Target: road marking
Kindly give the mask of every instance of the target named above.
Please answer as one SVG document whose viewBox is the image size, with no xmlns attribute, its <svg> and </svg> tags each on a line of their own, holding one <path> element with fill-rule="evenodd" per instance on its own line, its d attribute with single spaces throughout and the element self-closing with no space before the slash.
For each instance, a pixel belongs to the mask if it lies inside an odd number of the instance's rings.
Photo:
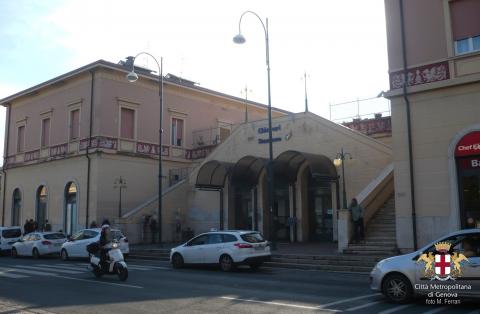
<svg viewBox="0 0 480 314">
<path fill-rule="evenodd" d="M 86 268 L 84 264 L 83 266 L 85 267 L 74 266 L 76 265 L 57 264 L 52 264 L 47 266 L 52 267 L 57 267 L 63 269 L 78 271 L 82 270 Z M 47 265 L 45 264 L 33 264 L 36 265 Z"/>
<path fill-rule="evenodd" d="M 379 293 L 375 293 L 377 294 L 372 294 L 355 297 L 346 299 L 344 299 L 337 301 L 321 305 L 316 308 L 320 309 L 323 309 L 331 306 L 358 300 L 373 297 L 382 295 Z"/>
<path fill-rule="evenodd" d="M 13 278 L 15 279 L 20 278 L 27 278 L 28 276 L 21 275 L 17 274 L 9 273 L 13 270 L 6 270 L 4 271 L 0 271 L 0 277 Z"/>
<path fill-rule="evenodd" d="M 36 271 L 24 269 L 14 268 L 0 268 L 0 271 L 4 271 L 5 270 L 10 271 L 23 273 L 35 275 L 44 276 L 53 276 L 57 275 L 53 273 L 48 273 Z M 21 266 L 16 266 L 19 267 Z"/>
<path fill-rule="evenodd" d="M 78 274 L 83 273 L 87 270 L 80 270 L 77 268 L 70 268 L 63 266 L 52 265 L 42 264 L 36 264 L 33 266 L 38 266 L 40 267 L 47 268 L 46 270 L 50 271 L 50 269 L 60 272 L 66 273 L 69 274 Z"/>
<path fill-rule="evenodd" d="M 151 266 L 146 266 L 132 265 L 128 265 L 127 263 L 127 266 L 130 270 L 130 268 L 138 270 L 150 271 L 155 269 L 164 270 L 169 270 L 173 269 L 169 267 Z"/>
<path fill-rule="evenodd" d="M 67 279 L 80 281 L 89 282 L 97 284 L 103 284 L 115 286 L 126 287 L 131 288 L 142 289 L 145 287 L 127 284 L 124 284 L 107 282 L 99 280 L 89 279 L 85 279 L 72 277 L 60 275 L 58 275 L 55 277 L 63 278 Z"/>
<path fill-rule="evenodd" d="M 219 298 L 223 299 L 242 302 L 257 303 L 270 305 L 287 307 L 303 309 L 306 309 L 315 310 L 319 308 L 315 306 L 310 306 L 294 304 L 276 302 L 266 301 L 262 301 L 250 299 L 246 299 L 231 297 L 224 296 Z M 329 310 L 327 311 L 338 312 L 335 310 Z"/>
<path fill-rule="evenodd" d="M 383 303 L 383 301 L 374 301 L 376 302 L 371 302 L 367 303 L 357 306 L 346 309 L 345 311 L 354 311 L 368 307 L 381 303 Z"/>
<path fill-rule="evenodd" d="M 53 269 L 49 269 L 52 267 L 47 265 L 48 266 L 39 267 L 31 266 L 17 265 L 16 267 L 29 269 L 38 270 L 48 271 L 52 271 L 60 273 L 71 274 L 82 274 L 83 272 L 67 270 L 57 269 L 59 268 Z M 48 269 L 45 269 L 46 268 Z"/>
<path fill-rule="evenodd" d="M 380 314 L 388 314 L 396 312 L 404 309 L 405 308 L 412 306 L 414 304 L 407 304 L 405 305 L 397 306 L 393 308 L 377 313 Z"/>
<path fill-rule="evenodd" d="M 443 311 L 447 309 L 447 307 L 439 307 L 441 308 L 436 308 L 429 311 L 424 312 L 421 314 L 432 314 L 437 313 Z"/>
</svg>

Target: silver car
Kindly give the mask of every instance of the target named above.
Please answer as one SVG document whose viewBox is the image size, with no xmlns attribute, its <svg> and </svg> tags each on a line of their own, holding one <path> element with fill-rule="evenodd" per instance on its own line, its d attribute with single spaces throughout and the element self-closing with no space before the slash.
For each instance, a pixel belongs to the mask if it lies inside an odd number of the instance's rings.
<svg viewBox="0 0 480 314">
<path fill-rule="evenodd" d="M 370 273 L 370 288 L 374 291 L 382 292 L 389 301 L 396 303 L 405 303 L 417 296 L 424 296 L 443 297 L 448 296 L 452 297 L 480 298 L 480 229 L 467 229 L 451 233 L 414 252 L 408 254 L 392 257 L 379 261 Z M 456 257 L 463 256 L 468 257 L 468 262 L 464 260 L 461 264 L 461 275 L 454 280 L 439 280 L 438 276 L 432 279 L 437 270 L 438 261 L 435 260 L 436 244 L 441 242 L 450 244 L 450 252 L 457 252 Z M 425 273 L 428 265 L 430 268 L 430 278 Z M 449 292 L 434 291 L 438 287 Z M 454 285 L 451 291 L 444 285 Z M 427 265 L 428 260 L 431 264 Z"/>
</svg>

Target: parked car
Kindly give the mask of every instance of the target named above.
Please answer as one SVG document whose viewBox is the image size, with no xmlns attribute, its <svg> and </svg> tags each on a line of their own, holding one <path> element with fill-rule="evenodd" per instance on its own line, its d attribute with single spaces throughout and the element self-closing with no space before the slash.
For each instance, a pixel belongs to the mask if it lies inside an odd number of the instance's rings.
<svg viewBox="0 0 480 314">
<path fill-rule="evenodd" d="M 12 245 L 12 249 L 11 253 L 13 257 L 24 256 L 31 256 L 34 258 L 39 258 L 40 256 L 49 255 L 59 254 L 62 245 L 67 239 L 63 233 L 53 232 L 33 232 L 35 233 L 30 233 L 24 236 Z"/>
<path fill-rule="evenodd" d="M 86 248 L 89 243 L 96 242 L 100 240 L 101 228 L 92 228 L 90 229 L 84 229 L 77 232 L 70 237 L 67 242 L 62 245 L 60 253 L 62 259 L 67 261 L 70 257 L 77 258 L 88 258 L 89 256 Z M 125 258 L 129 253 L 129 246 L 128 239 L 124 236 L 120 230 L 116 229 L 111 229 L 113 239 L 118 240 L 120 245 L 120 249 Z"/>
<path fill-rule="evenodd" d="M 271 256 L 269 243 L 263 237 L 260 232 L 251 231 L 226 231 L 210 232 L 199 235 L 179 246 L 172 249 L 170 255 L 170 260 L 174 268 L 179 268 L 189 264 L 210 264 L 219 265 L 223 271 L 230 271 L 238 265 L 248 265 L 254 269 L 259 268 L 264 262 L 269 260 Z"/>
<path fill-rule="evenodd" d="M 377 263 L 370 274 L 370 286 L 373 291 L 381 291 L 389 301 L 396 303 L 405 303 L 417 296 L 421 296 L 430 293 L 431 283 L 471 285 L 471 289 L 465 289 L 457 291 L 458 297 L 476 298 L 480 298 L 480 229 L 467 229 L 451 233 L 438 239 L 418 250 L 408 254 L 387 258 Z M 432 267 L 433 275 L 435 275 L 435 256 L 436 250 L 435 243 L 444 242 L 450 244 L 450 252 L 457 252 L 458 255 L 462 254 L 468 258 L 468 262 L 464 261 L 461 265 L 461 276 L 456 278 L 454 281 L 448 280 L 441 281 L 436 279 L 426 278 L 425 271 L 426 265 L 422 260 L 422 255 L 432 262 Z M 446 266 L 450 266 L 449 262 Z"/>
<path fill-rule="evenodd" d="M 22 234 L 21 229 L 20 227 L 14 227 L 16 226 L 12 227 L 0 227 L 0 255 L 6 252 L 10 253 L 13 244 L 20 239 Z"/>
</svg>

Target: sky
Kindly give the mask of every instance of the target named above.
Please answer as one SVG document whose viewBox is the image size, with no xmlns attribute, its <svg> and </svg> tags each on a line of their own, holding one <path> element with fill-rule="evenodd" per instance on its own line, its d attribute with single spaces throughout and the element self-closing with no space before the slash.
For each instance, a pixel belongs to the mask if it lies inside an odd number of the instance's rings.
<svg viewBox="0 0 480 314">
<path fill-rule="evenodd" d="M 247 41 L 242 45 L 233 44 L 232 37 L 238 33 L 240 15 L 247 10 L 255 11 L 269 25 L 272 106 L 296 112 L 303 111 L 305 99 L 303 74 L 307 72 L 307 87 L 309 110 L 326 118 L 330 117 L 330 105 L 377 96 L 383 90 L 388 90 L 388 73 L 384 4 L 384 0 L 298 0 L 294 1 L 274 0 L 202 0 L 179 0 L 175 1 L 157 0 L 0 0 L 0 99 L 100 59 L 115 62 L 144 51 L 164 60 L 164 74 L 171 73 L 196 82 L 201 86 L 243 98 L 242 90 L 247 86 L 249 99 L 263 103 L 267 103 L 267 82 L 265 56 L 265 33 L 259 20 L 252 14 L 245 15 L 240 28 Z M 385 110 L 386 100 L 362 102 L 361 114 Z M 356 114 L 356 103 L 334 107 L 332 116 L 338 118 Z M 0 152 L 3 156 L 5 110 L 0 108 Z M 135 63 L 155 69 L 154 60 L 141 57 Z"/>
</svg>

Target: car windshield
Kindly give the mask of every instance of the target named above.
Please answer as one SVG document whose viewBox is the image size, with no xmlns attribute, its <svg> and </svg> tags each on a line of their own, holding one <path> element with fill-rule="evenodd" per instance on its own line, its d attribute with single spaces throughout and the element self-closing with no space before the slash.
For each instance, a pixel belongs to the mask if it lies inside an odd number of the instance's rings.
<svg viewBox="0 0 480 314">
<path fill-rule="evenodd" d="M 19 229 L 7 229 L 2 231 L 2 237 L 7 238 L 17 238 L 21 236 L 21 230 Z"/>
<path fill-rule="evenodd" d="M 54 233 L 52 234 L 46 234 L 45 233 L 44 238 L 48 240 L 52 240 L 65 239 L 65 235 L 61 233 Z"/>
<path fill-rule="evenodd" d="M 258 243 L 266 241 L 260 233 L 249 233 L 247 234 L 241 235 L 241 238 L 245 241 L 251 243 Z"/>
</svg>

